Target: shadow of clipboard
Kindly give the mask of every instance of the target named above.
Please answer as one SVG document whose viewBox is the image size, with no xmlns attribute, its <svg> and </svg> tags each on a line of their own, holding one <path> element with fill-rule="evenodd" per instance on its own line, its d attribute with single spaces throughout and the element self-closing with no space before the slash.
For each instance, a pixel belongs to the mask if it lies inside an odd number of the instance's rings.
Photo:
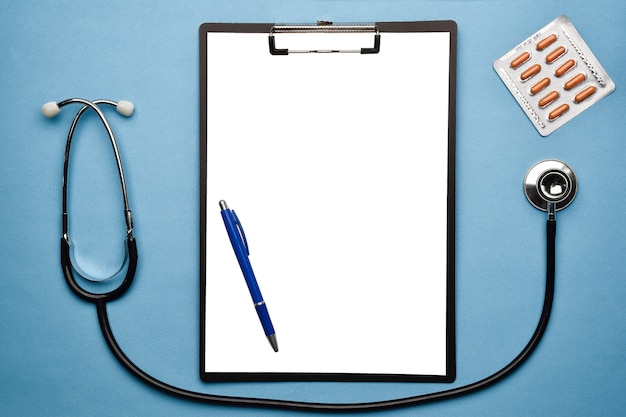
<svg viewBox="0 0 626 417">
<path fill-rule="evenodd" d="M 380 22 L 350 30 L 341 25 L 279 26 L 272 24 L 203 24 L 200 28 L 200 374 L 203 381 L 396 381 L 451 382 L 455 379 L 455 171 L 456 24 L 452 21 Z M 276 354 L 267 343 L 225 229 L 218 204 L 223 198 L 238 214 L 247 237 L 250 259 L 275 327 L 280 349 Z"/>
</svg>

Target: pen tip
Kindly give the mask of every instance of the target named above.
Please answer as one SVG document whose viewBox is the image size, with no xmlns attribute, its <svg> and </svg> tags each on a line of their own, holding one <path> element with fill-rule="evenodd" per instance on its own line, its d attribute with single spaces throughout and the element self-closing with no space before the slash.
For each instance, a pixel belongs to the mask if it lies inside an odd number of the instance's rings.
<svg viewBox="0 0 626 417">
<path fill-rule="evenodd" d="M 228 207 L 227 204 L 225 200 L 221 200 L 220 199 L 219 204 L 221 210 L 225 210 L 229 208 Z"/>
<path fill-rule="evenodd" d="M 278 348 L 277 339 L 275 334 L 274 334 L 267 336 L 268 340 L 274 351 L 274 352 L 278 352 L 279 349 Z"/>
</svg>

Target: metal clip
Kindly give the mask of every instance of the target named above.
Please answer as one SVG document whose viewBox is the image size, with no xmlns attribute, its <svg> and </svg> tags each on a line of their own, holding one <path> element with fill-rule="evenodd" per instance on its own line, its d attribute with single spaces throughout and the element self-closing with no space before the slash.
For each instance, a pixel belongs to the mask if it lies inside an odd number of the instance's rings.
<svg viewBox="0 0 626 417">
<path fill-rule="evenodd" d="M 331 22 L 325 21 L 318 21 L 316 25 L 276 25 L 271 28 L 269 35 L 269 50 L 272 55 L 287 55 L 290 53 L 346 53 L 377 54 L 380 50 L 380 34 L 377 26 L 370 24 L 335 25 Z M 283 49 L 276 48 L 275 39 L 274 35 L 281 33 L 374 33 L 374 46 L 370 48 L 348 49 Z"/>
</svg>

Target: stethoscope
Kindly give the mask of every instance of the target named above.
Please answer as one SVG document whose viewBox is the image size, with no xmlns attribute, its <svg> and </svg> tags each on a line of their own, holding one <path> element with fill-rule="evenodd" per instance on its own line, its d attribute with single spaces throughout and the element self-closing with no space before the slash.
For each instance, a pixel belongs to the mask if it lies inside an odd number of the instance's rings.
<svg viewBox="0 0 626 417">
<path fill-rule="evenodd" d="M 81 299 L 95 304 L 102 333 L 112 353 L 125 368 L 143 382 L 166 393 L 188 400 L 211 404 L 256 407 L 302 411 L 341 412 L 373 411 L 431 403 L 466 395 L 483 389 L 500 381 L 512 373 L 528 358 L 538 345 L 547 327 L 552 307 L 555 284 L 555 262 L 556 212 L 569 206 L 577 194 L 578 182 L 573 170 L 566 164 L 557 160 L 546 160 L 533 165 L 524 177 L 523 190 L 529 202 L 536 208 L 548 213 L 546 228 L 546 286 L 542 311 L 537 327 L 524 349 L 507 365 L 495 373 L 474 383 L 443 391 L 389 400 L 363 403 L 323 403 L 216 395 L 191 391 L 172 386 L 153 377 L 134 364 L 124 353 L 115 339 L 109 323 L 106 304 L 118 298 L 128 290 L 134 278 L 137 264 L 137 250 L 133 230 L 132 214 L 128 202 L 125 180 L 116 140 L 109 123 L 99 106 L 106 105 L 115 107 L 118 112 L 126 117 L 132 115 L 134 107 L 129 101 L 89 100 L 75 98 L 57 102 L 48 102 L 41 108 L 46 117 L 55 117 L 63 106 L 76 103 L 83 105 L 74 118 L 67 137 L 63 178 L 63 212 L 61 246 L 61 264 L 66 282 L 72 291 Z M 67 202 L 68 170 L 71 145 L 76 126 L 84 112 L 91 109 L 96 113 L 105 127 L 115 155 L 124 203 L 124 215 L 126 222 L 126 260 L 124 265 L 127 269 L 124 279 L 118 287 L 108 292 L 96 293 L 83 289 L 77 281 L 74 273 L 89 281 L 100 281 L 79 272 L 71 260 Z"/>
</svg>

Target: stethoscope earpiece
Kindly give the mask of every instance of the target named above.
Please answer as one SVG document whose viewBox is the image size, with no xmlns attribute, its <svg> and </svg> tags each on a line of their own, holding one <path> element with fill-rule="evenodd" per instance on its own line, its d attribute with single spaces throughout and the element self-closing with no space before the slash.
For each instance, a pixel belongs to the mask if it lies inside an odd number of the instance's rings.
<svg viewBox="0 0 626 417">
<path fill-rule="evenodd" d="M 60 112 L 60 108 L 57 102 L 51 101 L 53 102 L 48 102 L 43 105 L 42 108 L 42 113 L 48 118 L 52 118 L 57 116 Z"/>
<path fill-rule="evenodd" d="M 577 193 L 577 178 L 573 170 L 566 164 L 558 160 L 544 160 L 532 166 L 527 173 L 524 179 L 524 192 L 529 202 L 536 208 L 543 211 L 547 211 L 550 204 L 555 212 L 567 207 L 574 199 Z"/>
</svg>

